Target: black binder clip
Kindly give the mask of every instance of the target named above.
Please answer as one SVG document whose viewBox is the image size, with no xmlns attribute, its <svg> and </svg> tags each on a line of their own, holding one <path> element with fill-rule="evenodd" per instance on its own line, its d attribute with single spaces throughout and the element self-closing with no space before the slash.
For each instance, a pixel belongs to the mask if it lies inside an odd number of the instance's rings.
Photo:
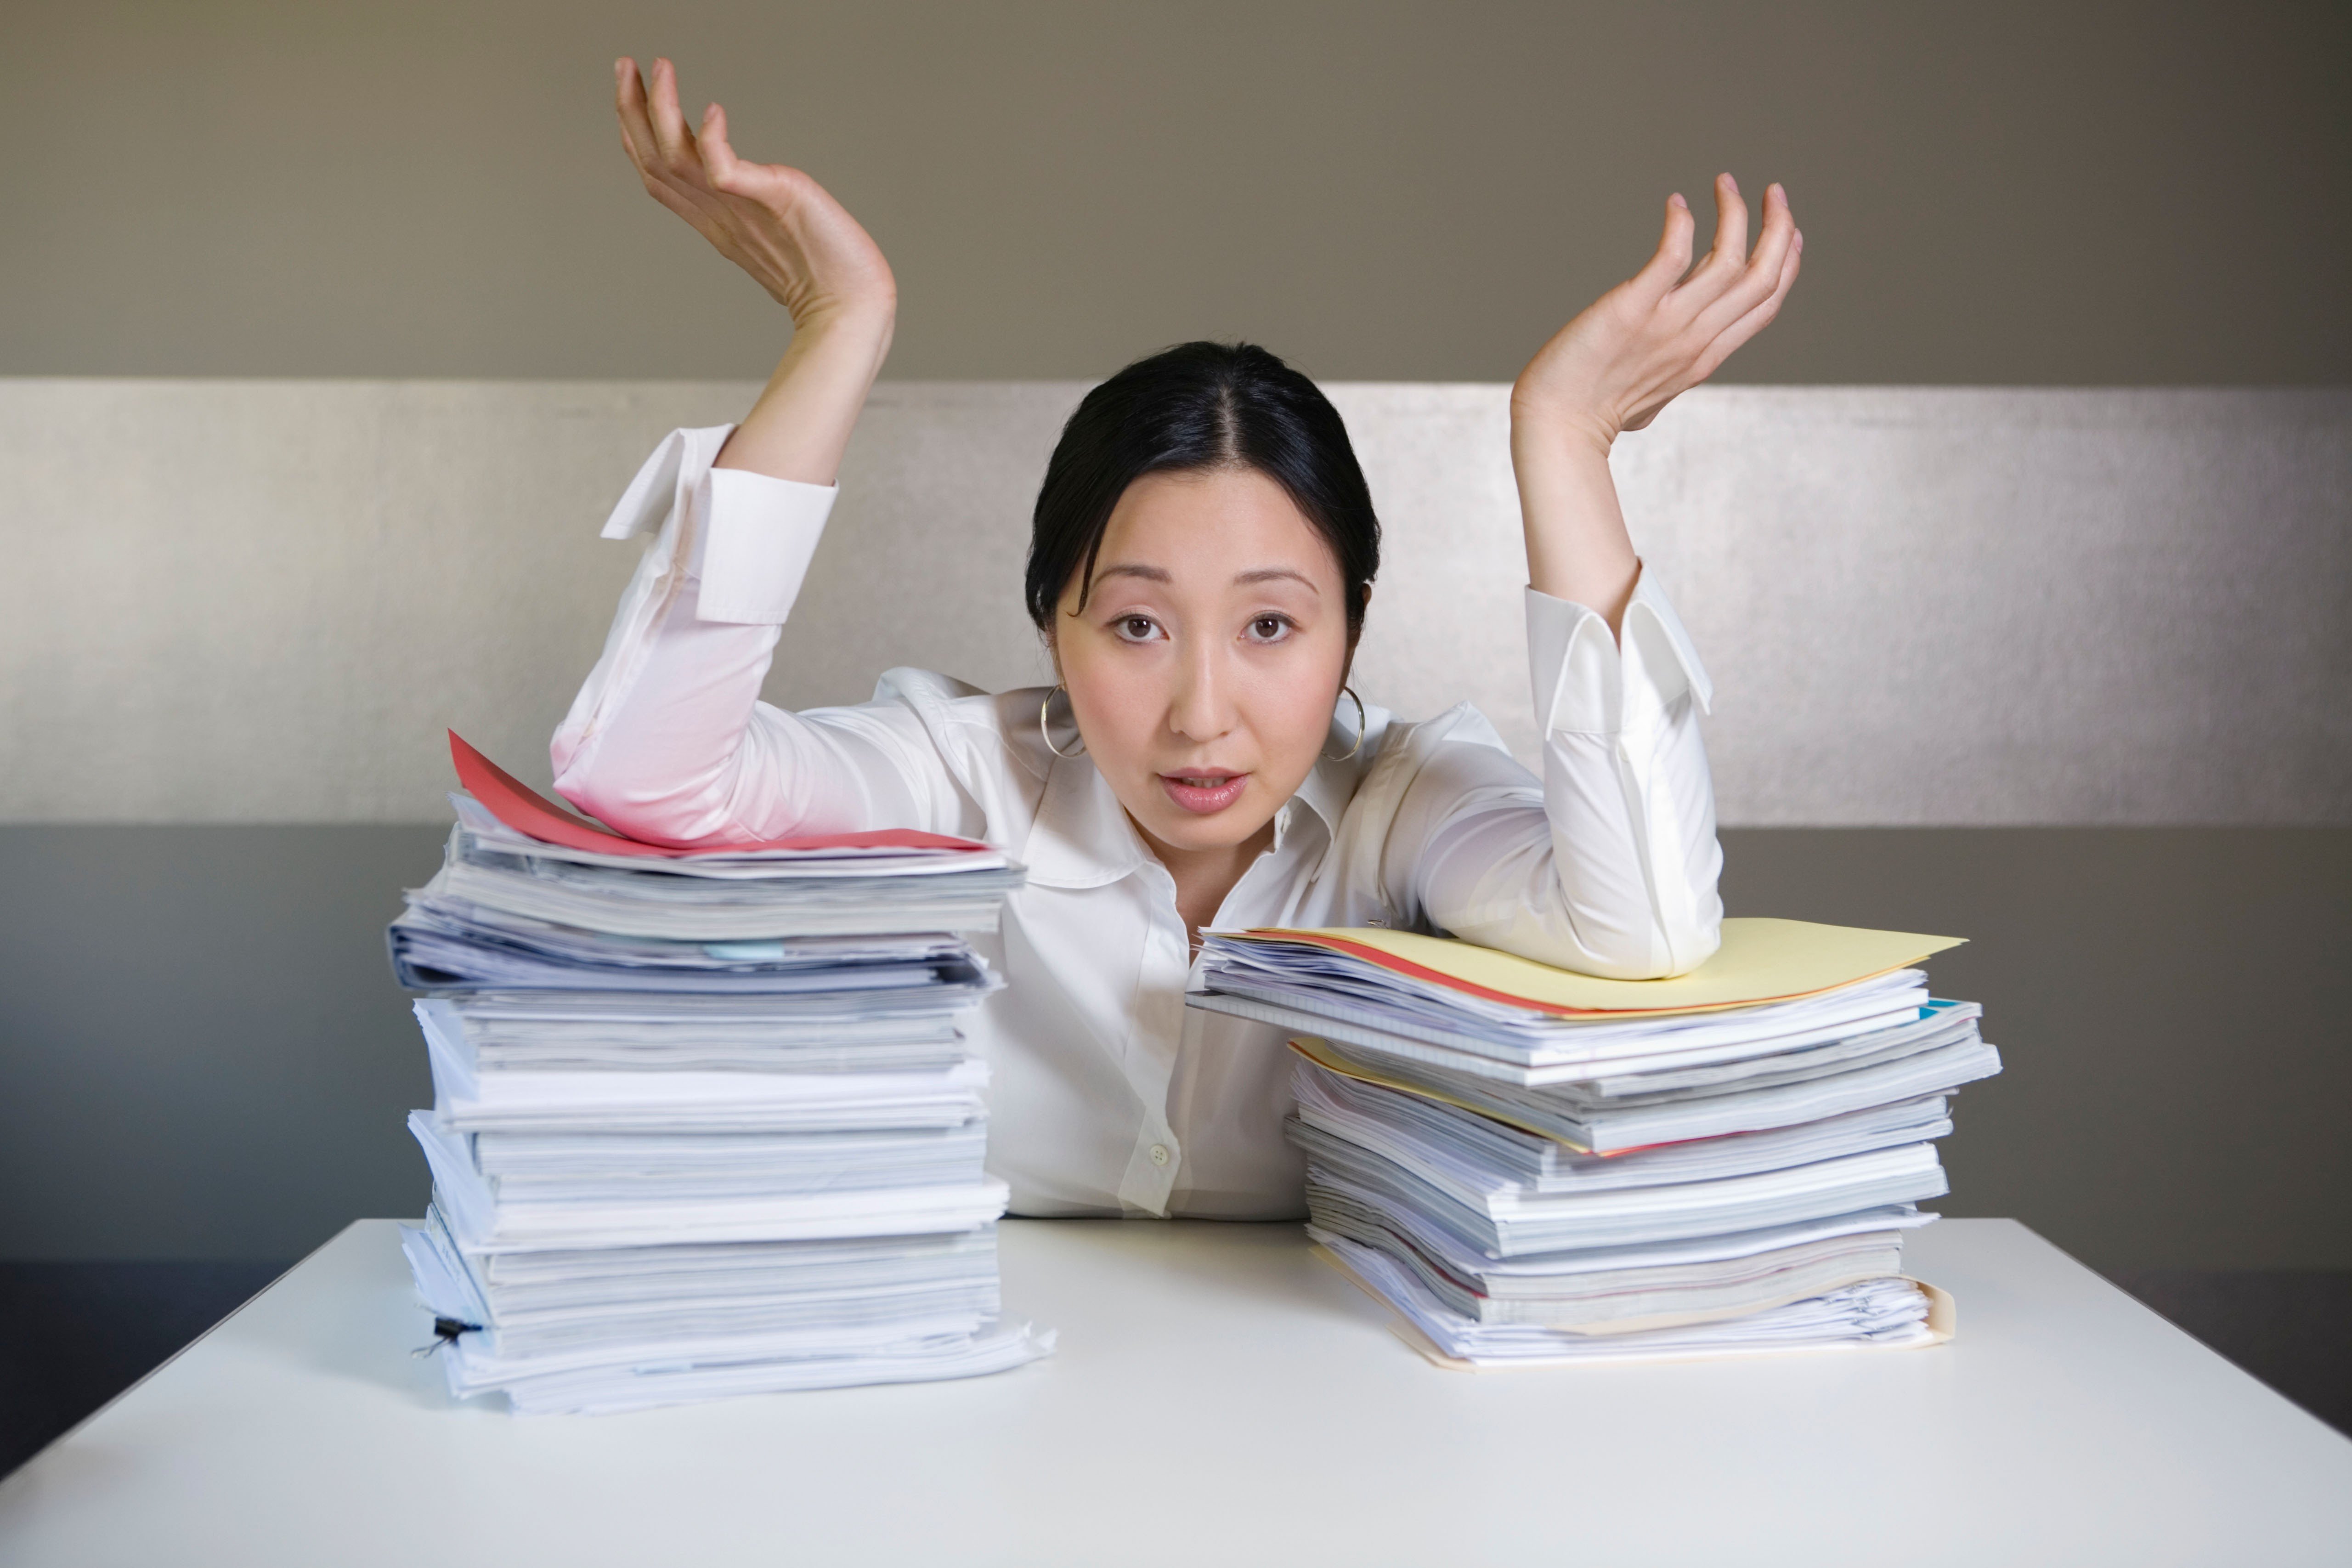
<svg viewBox="0 0 2352 1568">
<path fill-rule="evenodd" d="M 421 1359 L 430 1356 L 466 1332 L 479 1331 L 481 1325 L 446 1316 L 436 1316 L 434 1321 L 436 1338 L 432 1343 L 412 1351 L 413 1358 Z"/>
</svg>

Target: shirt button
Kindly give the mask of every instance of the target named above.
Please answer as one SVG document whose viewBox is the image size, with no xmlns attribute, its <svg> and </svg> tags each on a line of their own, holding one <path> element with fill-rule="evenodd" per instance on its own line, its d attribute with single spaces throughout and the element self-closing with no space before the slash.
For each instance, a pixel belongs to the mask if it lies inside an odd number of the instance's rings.
<svg viewBox="0 0 2352 1568">
<path fill-rule="evenodd" d="M 1169 1163 L 1171 1157 L 1170 1150 L 1163 1144 L 1154 1144 L 1150 1151 L 1150 1156 L 1154 1165 L 1164 1167 Z"/>
</svg>

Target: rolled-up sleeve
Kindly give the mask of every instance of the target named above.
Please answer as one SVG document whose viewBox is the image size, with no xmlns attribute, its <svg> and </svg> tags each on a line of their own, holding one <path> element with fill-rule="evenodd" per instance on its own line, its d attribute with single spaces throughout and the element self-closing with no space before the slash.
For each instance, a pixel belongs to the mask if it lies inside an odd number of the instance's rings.
<svg viewBox="0 0 2352 1568">
<path fill-rule="evenodd" d="M 1464 746 L 1425 766 L 1414 790 L 1450 793 L 1454 803 L 1429 830 L 1423 856 L 1423 898 L 1432 921 L 1466 940 L 1590 973 L 1644 979 L 1687 972 L 1716 952 L 1720 935 L 1719 868 L 1712 785 L 1698 719 L 1712 701 L 1712 685 L 1664 592 L 1645 569 L 1616 635 L 1593 609 L 1528 589 L 1526 605 L 1533 707 L 1544 737 L 1541 788 L 1513 763 Z"/>
<path fill-rule="evenodd" d="M 909 715 L 843 710 L 828 724 L 758 701 L 782 624 L 793 607 L 832 506 L 835 489 L 712 466 L 732 426 L 676 430 L 644 464 L 602 530 L 608 540 L 653 534 L 620 604 L 603 651 L 550 745 L 558 793 L 610 825 L 654 841 L 681 844 L 739 842 L 793 834 L 918 824 L 928 752 L 896 731 L 919 728 Z"/>
<path fill-rule="evenodd" d="M 752 625 L 782 625 L 795 603 L 837 493 L 836 489 L 779 479 L 739 469 L 712 469 L 709 475 L 709 500 L 693 570 L 700 584 L 696 614 L 702 621 Z"/>
<path fill-rule="evenodd" d="M 1622 645 L 1599 612 L 1528 588 L 1524 592 L 1535 713 L 1544 732 L 1619 733 L 1629 726 L 1655 722 L 1675 700 L 1689 693 L 1701 711 L 1711 709 L 1712 687 L 1689 637 L 1668 600 L 1645 568 L 1627 607 Z"/>
</svg>

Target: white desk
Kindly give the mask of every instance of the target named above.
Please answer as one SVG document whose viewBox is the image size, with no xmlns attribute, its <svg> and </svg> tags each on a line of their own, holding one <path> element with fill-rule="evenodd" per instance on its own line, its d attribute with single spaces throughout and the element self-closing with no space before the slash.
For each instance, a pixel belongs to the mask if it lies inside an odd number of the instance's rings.
<svg viewBox="0 0 2352 1568">
<path fill-rule="evenodd" d="M 1958 1299 L 1960 1337 L 1950 1346 L 1904 1353 L 1470 1374 L 1434 1369 L 1387 1331 L 1380 1310 L 1310 1254 L 1296 1227 L 1011 1221 L 1003 1236 L 1007 1301 L 1062 1332 L 1058 1355 L 1012 1373 L 963 1383 L 783 1395 L 615 1417 L 523 1420 L 446 1401 L 438 1370 L 407 1353 L 428 1337 L 387 1220 L 357 1223 L 222 1326 L 0 1485 L 0 1560 L 11 1564 L 492 1564 L 950 1563 L 2342 1563 L 2352 1560 L 2352 1446 L 2011 1221 L 1946 1221 L 1917 1237 L 1910 1261 Z"/>
</svg>

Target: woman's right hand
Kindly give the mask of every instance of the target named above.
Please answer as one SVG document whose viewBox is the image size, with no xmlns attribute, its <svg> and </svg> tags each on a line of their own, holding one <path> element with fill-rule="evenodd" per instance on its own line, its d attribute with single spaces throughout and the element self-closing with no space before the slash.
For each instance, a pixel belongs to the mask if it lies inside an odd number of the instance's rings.
<svg viewBox="0 0 2352 1568">
<path fill-rule="evenodd" d="M 665 58 L 652 64 L 650 91 L 630 58 L 615 62 L 617 110 L 624 144 L 648 193 L 685 220 L 787 310 L 798 332 L 853 321 L 887 331 L 896 310 L 896 280 L 880 249 L 859 224 L 814 179 L 795 168 L 739 160 L 728 141 L 725 112 L 715 102 L 706 110 L 698 132 L 688 126 L 681 113 L 675 67 Z"/>
</svg>

